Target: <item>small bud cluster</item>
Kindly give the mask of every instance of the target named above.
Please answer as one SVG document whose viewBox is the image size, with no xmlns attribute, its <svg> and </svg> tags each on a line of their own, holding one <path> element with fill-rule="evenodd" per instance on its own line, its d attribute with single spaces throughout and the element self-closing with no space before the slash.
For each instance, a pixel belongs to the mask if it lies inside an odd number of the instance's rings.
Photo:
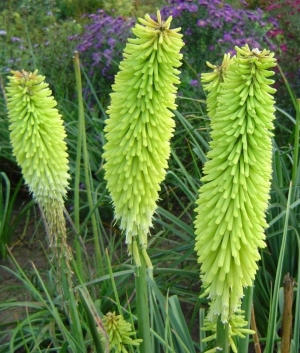
<svg viewBox="0 0 300 353">
<path fill-rule="evenodd" d="M 134 339 L 130 338 L 136 334 L 132 329 L 131 324 L 125 321 L 121 315 L 116 315 L 115 311 L 112 313 L 110 312 L 105 315 L 103 319 L 103 323 L 108 335 L 109 341 L 109 348 L 116 353 L 127 353 L 126 345 L 133 346 L 139 346 L 143 339 Z"/>
</svg>

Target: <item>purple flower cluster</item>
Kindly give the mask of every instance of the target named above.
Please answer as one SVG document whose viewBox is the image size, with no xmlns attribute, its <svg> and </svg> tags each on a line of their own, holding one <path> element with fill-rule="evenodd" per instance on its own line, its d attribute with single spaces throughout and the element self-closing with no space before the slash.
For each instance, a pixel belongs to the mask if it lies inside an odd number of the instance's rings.
<svg viewBox="0 0 300 353">
<path fill-rule="evenodd" d="M 186 0 L 170 0 L 168 5 L 163 7 L 162 11 L 162 15 L 166 17 L 171 16 L 175 19 L 177 23 L 184 30 L 186 45 L 193 45 L 195 38 L 202 37 L 209 39 L 213 39 L 213 42 L 202 43 L 203 46 L 209 46 L 209 50 L 223 51 L 233 51 L 235 46 L 242 46 L 247 43 L 250 47 L 255 47 L 260 48 L 263 44 L 266 45 L 264 40 L 265 34 L 270 25 L 264 19 L 264 15 L 262 10 L 258 9 L 254 11 L 234 8 L 230 5 L 221 0 L 200 0 L 196 1 Z"/>
<path fill-rule="evenodd" d="M 185 60 L 188 64 L 183 66 L 182 70 L 184 75 L 192 68 L 193 74 L 188 73 L 185 82 L 191 82 L 190 87 L 197 87 L 195 75 L 207 70 L 206 61 L 214 63 L 221 62 L 224 52 L 234 52 L 234 47 L 248 44 L 251 48 L 269 47 L 271 42 L 264 39 L 267 31 L 275 28 L 273 24 L 265 20 L 263 12 L 259 9 L 254 11 L 246 9 L 237 9 L 221 0 L 169 0 L 168 4 L 161 9 L 162 18 L 166 19 L 172 15 L 172 27 L 181 27 L 181 32 L 184 36 L 185 45 L 183 49 Z M 120 17 L 115 18 L 100 10 L 96 14 L 86 15 L 89 24 L 85 26 L 84 33 L 70 38 L 78 42 L 77 48 L 81 55 L 81 60 L 96 84 L 110 86 L 117 71 L 127 39 L 131 34 L 130 30 L 134 25 L 137 19 Z"/>
<path fill-rule="evenodd" d="M 171 0 L 168 5 L 162 8 L 161 13 L 164 16 L 170 16 L 170 15 L 175 18 L 180 17 L 183 11 L 187 11 L 191 13 L 199 11 L 198 10 L 198 5 L 189 0 L 185 1 L 186 0 L 181 0 L 175 1 L 177 0 Z"/>
<path fill-rule="evenodd" d="M 132 18 L 128 19 L 120 16 L 116 18 L 111 17 L 103 10 L 99 10 L 96 14 L 84 15 L 87 17 L 89 24 L 85 26 L 85 29 L 83 34 L 70 37 L 69 40 L 74 40 L 78 42 L 77 48 L 81 55 L 81 60 L 89 69 L 89 74 L 92 75 L 100 70 L 103 78 L 111 82 L 117 70 L 118 65 L 122 58 L 122 52 L 127 39 L 130 35 L 130 30 L 133 26 L 135 21 Z"/>
</svg>

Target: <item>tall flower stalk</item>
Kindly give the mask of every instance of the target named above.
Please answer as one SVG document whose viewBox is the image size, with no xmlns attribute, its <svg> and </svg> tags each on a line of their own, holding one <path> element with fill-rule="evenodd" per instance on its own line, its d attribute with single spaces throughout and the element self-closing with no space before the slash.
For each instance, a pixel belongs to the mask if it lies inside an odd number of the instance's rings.
<svg viewBox="0 0 300 353">
<path fill-rule="evenodd" d="M 139 336 L 143 341 L 140 348 L 140 352 L 150 352 L 151 348 L 147 285 L 146 275 L 147 267 L 151 276 L 152 266 L 146 251 L 147 245 L 147 238 L 155 210 L 161 183 L 165 177 L 168 159 L 170 154 L 170 139 L 173 133 L 174 125 L 173 114 L 169 109 L 175 109 L 176 85 L 179 81 L 177 68 L 181 65 L 182 56 L 179 52 L 183 45 L 182 35 L 178 33 L 180 29 L 170 29 L 172 17 L 163 22 L 158 10 L 156 22 L 147 14 L 144 19 L 139 18 L 140 24 L 136 24 L 132 30 L 136 38 L 129 39 L 124 51 L 124 59 L 120 65 L 120 70 L 116 76 L 111 97 L 111 104 L 108 109 L 109 118 L 106 123 L 105 131 L 107 141 L 104 147 L 105 151 L 103 156 L 106 161 L 104 165 L 107 186 L 112 198 L 116 220 L 120 220 L 120 227 L 125 233 L 129 253 L 133 258 L 137 269 L 136 284 Z"/>
<path fill-rule="evenodd" d="M 274 88 L 269 86 L 275 82 L 269 78 L 275 73 L 269 69 L 277 65 L 272 53 L 266 50 L 250 49 L 247 45 L 242 48 L 236 47 L 237 55 L 230 59 L 225 57 L 223 62 L 224 72 L 215 67 L 213 73 L 202 75 L 202 81 L 213 99 L 208 101 L 208 111 L 211 118 L 211 149 L 207 155 L 208 160 L 204 167 L 204 173 L 197 203 L 195 224 L 196 242 L 195 248 L 201 268 L 201 277 L 205 293 L 211 301 L 207 317 L 206 327 L 217 330 L 216 323 L 229 325 L 228 334 L 232 346 L 236 352 L 231 336 L 235 334 L 242 334 L 244 329 L 240 328 L 245 324 L 240 311 L 243 288 L 252 286 L 257 268 L 257 262 L 260 258 L 259 249 L 265 247 L 265 240 L 264 230 L 267 226 L 265 212 L 268 204 L 271 173 L 272 144 L 271 140 L 274 115 Z"/>
<path fill-rule="evenodd" d="M 44 81 L 44 77 L 38 74 L 37 69 L 35 72 L 17 71 L 12 72 L 7 88 L 10 137 L 13 148 L 13 153 L 22 171 L 25 181 L 44 214 L 45 225 L 49 235 L 54 257 L 54 266 L 58 268 L 57 275 L 58 290 L 63 294 L 62 306 L 64 305 L 69 318 L 71 335 L 76 337 L 76 348 L 86 349 L 86 344 L 82 327 L 82 319 L 78 310 L 78 295 L 73 291 L 72 272 L 71 265 L 72 265 L 79 281 L 82 282 L 77 266 L 74 262 L 71 250 L 67 243 L 66 227 L 64 215 L 64 200 L 67 194 L 69 174 L 67 147 L 65 140 L 66 134 L 62 118 L 56 107 L 57 103 L 52 96 L 52 92 Z M 93 313 L 93 318 L 96 322 L 96 326 L 103 339 L 103 348 L 98 333 L 94 336 L 95 347 L 99 353 L 104 351 L 105 340 L 106 336 L 103 330 L 100 319 Z M 86 288 L 82 285 L 80 289 L 81 298 L 85 303 L 92 302 Z M 93 335 L 95 324 L 91 322 Z M 86 314 L 90 314 L 89 309 Z"/>
<path fill-rule="evenodd" d="M 70 257 L 66 242 L 66 231 L 64 215 L 64 199 L 67 193 L 69 175 L 67 147 L 64 140 L 66 135 L 61 116 L 56 108 L 57 103 L 52 96 L 44 77 L 35 72 L 28 72 L 24 71 L 12 71 L 7 88 L 7 102 L 9 120 L 10 138 L 13 149 L 13 154 L 16 158 L 18 164 L 22 169 L 22 173 L 30 191 L 44 213 L 50 239 L 50 244 L 57 256 Z"/>
</svg>

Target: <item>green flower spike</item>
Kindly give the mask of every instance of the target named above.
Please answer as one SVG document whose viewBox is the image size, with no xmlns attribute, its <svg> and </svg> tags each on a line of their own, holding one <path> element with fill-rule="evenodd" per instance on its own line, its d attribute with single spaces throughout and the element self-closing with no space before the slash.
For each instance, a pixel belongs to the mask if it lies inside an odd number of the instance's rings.
<svg viewBox="0 0 300 353">
<path fill-rule="evenodd" d="M 43 209 L 47 223 L 50 236 L 50 245 L 55 245 L 58 247 L 56 236 L 65 236 L 65 222 L 63 213 L 64 205 L 64 199 L 67 192 L 69 175 L 68 172 L 68 157 L 66 144 L 64 140 L 66 135 L 61 116 L 55 107 L 57 103 L 51 95 L 51 91 L 48 86 L 44 81 L 44 77 L 37 74 L 37 69 L 34 73 L 13 71 L 7 87 L 9 125 L 10 133 L 10 137 L 13 149 L 13 154 L 16 158 L 18 165 L 22 168 L 22 172 L 26 183 L 32 193 L 34 198 Z"/>
<path fill-rule="evenodd" d="M 268 203 L 271 173 L 272 135 L 274 112 L 274 100 L 272 95 L 276 91 L 269 86 L 275 82 L 268 78 L 275 73 L 268 69 L 277 65 L 272 53 L 265 50 L 251 49 L 247 46 L 240 48 L 236 48 L 237 54 L 227 68 L 217 100 L 217 104 L 211 124 L 211 150 L 207 153 L 208 160 L 204 167 L 203 184 L 199 191 L 199 198 L 197 202 L 195 223 L 196 243 L 195 248 L 201 268 L 201 277 L 206 294 L 210 299 L 210 307 L 207 318 L 211 322 L 216 322 L 220 316 L 222 322 L 229 322 L 240 307 L 240 301 L 243 295 L 243 287 L 252 286 L 257 267 L 256 262 L 260 259 L 259 248 L 265 247 L 265 240 L 264 230 L 267 226 L 265 218 L 265 213 Z"/>
<path fill-rule="evenodd" d="M 182 56 L 179 52 L 183 45 L 182 35 L 178 33 L 180 29 L 170 29 L 171 17 L 162 22 L 159 11 L 157 11 L 157 23 L 146 14 L 145 19 L 138 18 L 141 24 L 136 24 L 132 30 L 136 37 L 128 40 L 124 53 L 124 59 L 120 65 L 120 70 L 116 76 L 111 97 L 111 104 L 107 111 L 109 115 L 105 129 L 107 142 L 104 147 L 106 163 L 104 166 L 107 185 L 113 200 L 116 220 L 121 220 L 121 229 L 125 231 L 129 252 L 134 258 L 136 265 L 139 266 L 140 262 L 137 250 L 137 243 L 144 250 L 147 246 L 147 234 L 152 224 L 152 218 L 155 210 L 161 183 L 165 176 L 170 149 L 170 139 L 173 133 L 174 123 L 170 109 L 175 109 L 175 96 L 177 89 L 175 85 L 179 83 L 177 68 L 181 65 Z"/>
<path fill-rule="evenodd" d="M 113 313 L 110 312 L 105 315 L 103 319 L 103 323 L 108 335 L 109 339 L 109 347 L 113 352 L 118 353 L 128 353 L 128 352 L 125 346 L 128 345 L 135 346 L 139 346 L 143 339 L 133 339 L 130 337 L 136 334 L 132 329 L 131 324 L 125 321 L 121 315 L 116 315 L 114 311 Z"/>
</svg>

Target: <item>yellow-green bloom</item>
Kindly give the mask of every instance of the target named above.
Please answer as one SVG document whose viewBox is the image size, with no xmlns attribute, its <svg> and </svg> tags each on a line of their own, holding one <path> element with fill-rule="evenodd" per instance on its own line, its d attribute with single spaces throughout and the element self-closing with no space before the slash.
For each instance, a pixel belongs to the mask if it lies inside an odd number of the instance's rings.
<svg viewBox="0 0 300 353">
<path fill-rule="evenodd" d="M 203 184 L 199 191 L 199 198 L 197 202 L 195 226 L 196 240 L 195 248 L 201 268 L 201 277 L 205 291 L 211 301 L 207 320 L 214 322 L 219 316 L 224 323 L 239 309 L 244 287 L 252 286 L 257 267 L 257 262 L 260 258 L 259 249 L 265 247 L 265 240 L 264 230 L 267 226 L 265 218 L 265 212 L 268 204 L 271 172 L 272 145 L 271 140 L 274 115 L 274 101 L 273 96 L 275 89 L 269 86 L 275 82 L 269 78 L 274 73 L 269 69 L 276 65 L 273 54 L 266 50 L 250 49 L 246 46 L 242 48 L 236 48 L 237 53 L 226 70 L 217 99 L 217 104 L 211 124 L 211 150 L 207 153 L 208 160 L 204 167 Z"/>
<path fill-rule="evenodd" d="M 112 313 L 110 312 L 105 315 L 103 319 L 103 323 L 108 335 L 109 339 L 109 347 L 113 352 L 118 353 L 127 353 L 126 345 L 139 346 L 143 339 L 133 339 L 130 337 L 137 334 L 133 331 L 130 323 L 125 321 L 121 315 L 116 315 L 115 311 Z"/>
<path fill-rule="evenodd" d="M 144 249 L 147 245 L 147 234 L 152 224 L 152 219 L 155 209 L 161 182 L 165 176 L 170 149 L 170 141 L 174 127 L 173 114 L 170 109 L 176 109 L 175 98 L 177 89 L 175 85 L 179 83 L 177 68 L 181 65 L 182 56 L 179 52 L 183 45 L 182 35 L 178 33 L 180 29 L 170 29 L 171 17 L 163 22 L 158 11 L 157 16 L 157 23 L 146 14 L 145 19 L 139 18 L 141 24 L 136 24 L 132 30 L 136 37 L 128 40 L 124 53 L 124 59 L 120 65 L 120 70 L 116 76 L 111 97 L 111 104 L 108 109 L 109 118 L 106 123 L 105 129 L 107 142 L 104 147 L 105 151 L 103 156 L 106 161 L 104 166 L 108 189 L 112 197 L 116 219 L 121 221 L 121 229 L 125 231 L 129 252 L 134 254 L 136 251 L 133 245 L 137 243 Z M 138 258 L 134 255 L 136 263 L 139 264 Z"/>
<path fill-rule="evenodd" d="M 230 54 L 225 54 L 223 60 L 222 64 L 220 66 L 216 65 L 212 65 L 211 63 L 207 62 L 208 66 L 213 69 L 213 72 L 205 73 L 201 73 L 201 80 L 203 87 L 208 93 L 206 103 L 207 101 L 207 109 L 208 115 L 211 119 L 215 116 L 216 112 L 217 104 L 217 99 L 221 89 L 221 84 L 224 80 L 225 75 L 228 68 L 232 61 Z"/>
<path fill-rule="evenodd" d="M 56 236 L 58 233 L 65 232 L 64 219 L 63 215 L 64 201 L 67 192 L 69 175 L 68 172 L 67 146 L 64 140 L 66 135 L 61 116 L 56 108 L 57 103 L 51 95 L 51 91 L 48 86 L 44 81 L 44 77 L 38 74 L 37 69 L 35 72 L 17 71 L 13 71 L 6 89 L 8 100 L 8 109 L 10 138 L 13 149 L 13 154 L 16 158 L 18 164 L 21 168 L 25 181 L 33 195 L 34 199 L 38 202 L 45 214 L 51 236 Z M 52 238 L 51 243 L 56 242 Z"/>
</svg>

